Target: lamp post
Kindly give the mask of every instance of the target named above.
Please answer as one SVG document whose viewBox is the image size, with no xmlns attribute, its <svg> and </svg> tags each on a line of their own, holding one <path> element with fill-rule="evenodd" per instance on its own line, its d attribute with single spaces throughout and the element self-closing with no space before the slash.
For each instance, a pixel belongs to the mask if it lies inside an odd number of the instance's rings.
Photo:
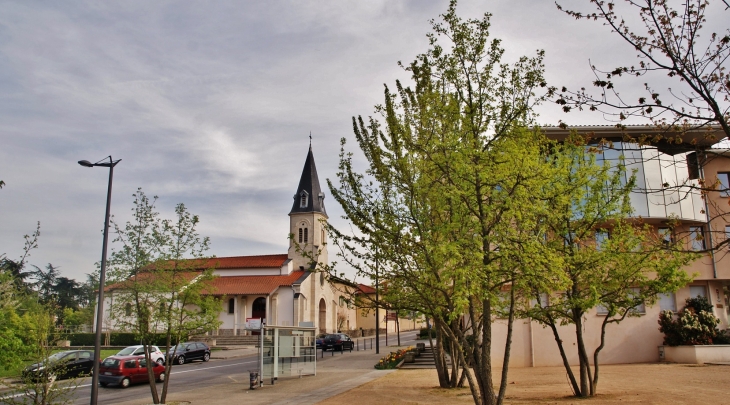
<svg viewBox="0 0 730 405">
<path fill-rule="evenodd" d="M 109 175 L 105 222 L 104 226 L 102 254 L 99 282 L 96 323 L 94 355 L 91 390 L 90 405 L 96 405 L 98 396 L 99 368 L 102 324 L 103 316 L 104 290 L 107 253 L 108 236 L 108 232 L 110 217 L 110 211 L 112 187 L 113 171 L 114 166 L 119 163 L 121 159 L 114 161 L 110 155 L 107 162 L 104 160 L 93 164 L 86 160 L 77 161 L 81 166 L 88 167 L 100 166 L 109 168 Z"/>
<path fill-rule="evenodd" d="M 379 268 L 377 248 L 376 247 L 375 268 L 375 274 L 376 296 L 375 303 L 376 307 L 375 311 L 376 329 L 376 354 L 380 354 L 379 353 L 380 344 L 379 346 L 380 330 L 379 305 Z"/>
</svg>

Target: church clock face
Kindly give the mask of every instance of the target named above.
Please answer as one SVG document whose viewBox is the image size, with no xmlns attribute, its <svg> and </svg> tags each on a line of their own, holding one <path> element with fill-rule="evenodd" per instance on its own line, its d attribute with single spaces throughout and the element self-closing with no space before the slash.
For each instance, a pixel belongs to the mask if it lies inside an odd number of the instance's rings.
<svg viewBox="0 0 730 405">
<path fill-rule="evenodd" d="M 320 282 L 321 286 L 324 286 L 325 276 L 324 278 L 324 273 L 322 272 L 320 272 Z"/>
</svg>

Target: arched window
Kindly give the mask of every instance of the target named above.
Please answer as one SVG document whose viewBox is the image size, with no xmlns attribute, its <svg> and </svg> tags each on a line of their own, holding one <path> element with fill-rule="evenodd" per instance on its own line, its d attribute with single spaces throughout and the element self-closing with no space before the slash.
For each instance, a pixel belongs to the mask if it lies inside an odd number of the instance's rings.
<svg viewBox="0 0 730 405">
<path fill-rule="evenodd" d="M 299 228 L 299 243 L 302 243 L 303 241 L 303 229 L 301 228 Z"/>
<path fill-rule="evenodd" d="M 307 243 L 308 241 L 308 228 L 304 228 L 304 243 Z"/>
<path fill-rule="evenodd" d="M 125 306 L 125 315 L 127 316 L 131 316 L 132 314 L 132 305 L 131 303 L 127 303 Z"/>
<path fill-rule="evenodd" d="M 321 230 L 321 242 L 319 243 L 324 244 L 325 242 L 325 231 L 323 230 Z"/>
<path fill-rule="evenodd" d="M 229 314 L 233 314 L 235 311 L 235 302 L 234 298 L 230 298 L 228 302 L 228 312 Z"/>
<path fill-rule="evenodd" d="M 160 314 L 164 314 L 166 311 L 166 307 L 164 302 L 161 302 L 159 306 L 159 310 Z"/>
</svg>

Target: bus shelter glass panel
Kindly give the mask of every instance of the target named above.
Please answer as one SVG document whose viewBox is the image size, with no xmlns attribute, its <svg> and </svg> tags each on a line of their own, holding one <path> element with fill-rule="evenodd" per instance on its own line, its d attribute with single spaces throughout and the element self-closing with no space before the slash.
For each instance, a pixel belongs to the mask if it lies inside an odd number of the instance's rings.
<svg viewBox="0 0 730 405">
<path fill-rule="evenodd" d="M 316 341 L 314 328 L 274 327 L 266 327 L 264 331 L 263 358 L 263 371 L 262 376 L 264 382 L 272 381 L 279 378 L 296 377 L 316 374 Z"/>
</svg>

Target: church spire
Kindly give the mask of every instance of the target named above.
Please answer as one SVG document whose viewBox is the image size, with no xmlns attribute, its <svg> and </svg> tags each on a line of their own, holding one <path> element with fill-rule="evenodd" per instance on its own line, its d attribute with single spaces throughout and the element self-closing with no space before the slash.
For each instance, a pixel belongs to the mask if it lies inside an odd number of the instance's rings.
<svg viewBox="0 0 730 405">
<path fill-rule="evenodd" d="M 327 216 L 324 204 L 324 194 L 321 190 L 312 150 L 311 143 L 309 149 L 297 190 L 294 196 L 294 202 L 290 214 L 297 213 L 307 213 L 316 212 Z"/>
</svg>

